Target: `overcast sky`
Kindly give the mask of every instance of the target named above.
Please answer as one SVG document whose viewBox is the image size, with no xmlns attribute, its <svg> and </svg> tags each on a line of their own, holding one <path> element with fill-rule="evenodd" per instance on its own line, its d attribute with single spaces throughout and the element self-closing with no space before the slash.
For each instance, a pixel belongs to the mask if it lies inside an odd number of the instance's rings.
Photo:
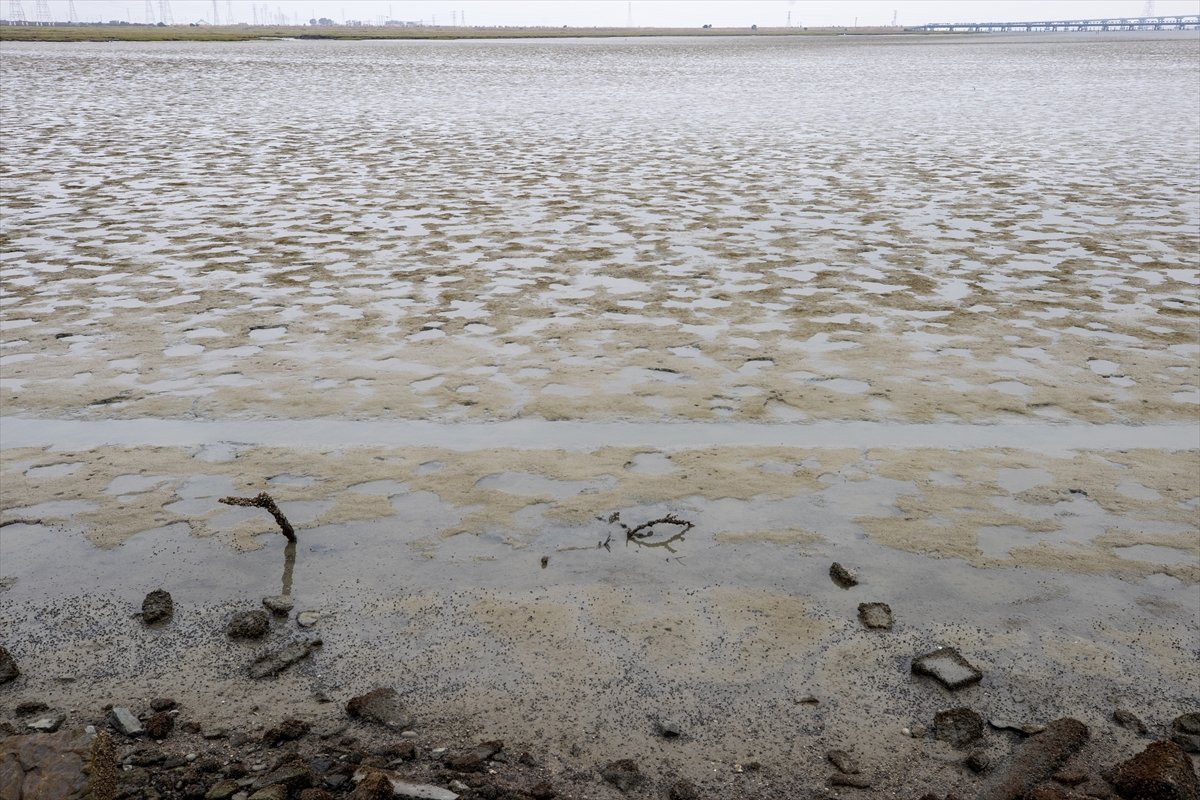
<svg viewBox="0 0 1200 800">
<path fill-rule="evenodd" d="M 635 26 L 671 27 L 728 26 L 784 26 L 790 17 L 792 25 L 815 26 L 890 25 L 894 12 L 899 25 L 912 25 L 941 21 L 1000 21 L 1139 16 L 1152 4 L 1155 14 L 1200 14 L 1200 0 L 1065 0 L 385 0 L 383 0 L 215 0 L 218 22 L 275 22 L 281 15 L 290 24 L 324 16 L 339 22 L 350 19 L 372 22 L 389 18 L 447 25 L 463 22 L 470 25 L 624 26 L 630 19 Z M 145 23 L 148 0 L 73 0 L 80 21 L 121 19 Z M 174 22 L 213 21 L 214 0 L 165 0 Z M 54 19 L 66 20 L 69 13 L 68 0 L 45 0 Z M 19 0 L 27 19 L 35 19 L 39 0 Z M 162 0 L 149 0 L 155 23 L 160 20 Z M 0 0 L 0 17 L 9 15 L 11 0 Z"/>
</svg>

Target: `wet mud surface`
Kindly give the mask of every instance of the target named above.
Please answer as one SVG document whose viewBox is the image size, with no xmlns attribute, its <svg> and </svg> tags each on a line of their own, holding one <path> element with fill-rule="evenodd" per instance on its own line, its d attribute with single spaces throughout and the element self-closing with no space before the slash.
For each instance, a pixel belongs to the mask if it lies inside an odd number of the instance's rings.
<svg viewBox="0 0 1200 800">
<path fill-rule="evenodd" d="M 634 758 L 648 782 L 625 796 L 661 797 L 681 777 L 710 797 L 850 796 L 861 789 L 829 787 L 831 749 L 849 752 L 880 795 L 975 794 L 987 779 L 932 733 L 934 715 L 959 706 L 1020 727 L 1073 715 L 1092 729 L 1078 762 L 1095 771 L 1129 757 L 1149 740 L 1111 721 L 1114 709 L 1132 709 L 1159 738 L 1179 714 L 1194 710 L 1200 541 L 1200 353 L 1195 185 L 1196 41 L 1171 37 L 1057 42 L 779 41 L 0 45 L 7 155 L 0 166 L 4 285 L 0 323 L 0 636 L 22 673 L 0 689 L 0 721 L 24 701 L 45 701 L 77 727 L 104 719 L 106 703 L 144 711 L 152 697 L 173 696 L 195 728 L 167 741 L 182 751 L 219 747 L 196 731 L 244 732 L 254 742 L 286 716 L 336 727 L 351 696 L 392 685 L 412 714 L 421 757 L 405 768 L 413 779 L 447 782 L 431 752 L 500 737 L 567 797 L 621 797 L 597 766 Z M 954 693 L 910 670 L 913 658 L 953 646 L 984 678 Z M 227 638 L 227 621 L 276 594 L 295 601 L 260 642 Z M 317 636 L 323 644 L 275 677 L 252 679 L 246 670 L 261 653 Z M 297 531 L 289 547 L 268 511 L 219 502 L 268 492 Z M 146 593 L 161 587 L 173 595 L 173 618 L 153 627 L 136 617 Z M 986 725 L 981 748 L 998 764 L 1022 735 Z M 870 629 L 857 619 L 860 603 L 887 603 L 892 628 Z M 860 580 L 845 590 L 828 577 L 835 560 Z M 377 747 L 383 734 L 355 723 L 347 733 Z"/>
</svg>

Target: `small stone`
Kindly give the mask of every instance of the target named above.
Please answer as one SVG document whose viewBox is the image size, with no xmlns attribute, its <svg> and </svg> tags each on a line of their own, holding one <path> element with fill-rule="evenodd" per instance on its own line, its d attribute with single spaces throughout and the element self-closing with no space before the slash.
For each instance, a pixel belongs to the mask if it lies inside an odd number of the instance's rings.
<svg viewBox="0 0 1200 800">
<path fill-rule="evenodd" d="M 859 774 L 861 770 L 857 762 L 849 752 L 842 750 L 832 750 L 826 753 L 826 757 L 839 772 L 846 774 Z"/>
<path fill-rule="evenodd" d="M 333 738 L 342 734 L 347 730 L 348 726 L 345 722 L 337 721 L 333 721 L 323 725 L 316 730 L 316 734 L 320 739 L 325 740 Z"/>
<path fill-rule="evenodd" d="M 858 605 L 858 617 L 867 628 L 890 630 L 893 625 L 892 611 L 889 605 L 885 603 L 863 603 Z"/>
<path fill-rule="evenodd" d="M 173 601 L 170 594 L 164 590 L 156 589 L 145 596 L 142 606 L 142 617 L 144 622 L 148 624 L 154 624 L 168 620 L 173 616 Z"/>
<path fill-rule="evenodd" d="M 174 727 L 175 721 L 175 717 L 169 713 L 163 712 L 159 712 L 147 719 L 144 725 L 147 735 L 154 739 L 159 740 L 167 738 L 171 733 Z"/>
<path fill-rule="evenodd" d="M 14 710 L 14 715 L 19 718 L 30 716 L 44 712 L 49 710 L 49 706 L 45 703 L 40 701 L 27 701 L 17 705 Z"/>
<path fill-rule="evenodd" d="M 388 800 L 396 796 L 391 783 L 386 775 L 378 771 L 371 771 L 361 778 L 350 796 L 352 800 Z"/>
<path fill-rule="evenodd" d="M 1053 775 L 1052 779 L 1057 782 L 1065 785 L 1074 787 L 1085 782 L 1089 779 L 1089 774 L 1084 770 L 1074 766 L 1073 768 L 1063 769 Z"/>
<path fill-rule="evenodd" d="M 40 718 L 35 721 L 28 724 L 27 727 L 31 730 L 44 733 L 52 733 L 58 730 L 66 719 L 66 715 L 62 712 Z"/>
<path fill-rule="evenodd" d="M 322 642 L 319 638 L 313 640 L 296 642 L 280 650 L 269 652 L 256 659 L 249 667 L 249 673 L 252 678 L 262 678 L 277 674 L 293 664 L 307 657 L 315 650 L 322 646 Z"/>
<path fill-rule="evenodd" d="M 1046 726 L 1032 723 L 1018 723 L 1000 718 L 993 718 L 988 721 L 989 725 L 998 730 L 1005 730 L 1021 734 L 1025 736 L 1030 736 L 1035 735 L 1044 731 Z"/>
<path fill-rule="evenodd" d="M 1187 752 L 1200 753 L 1200 713 L 1192 712 L 1183 714 L 1175 718 L 1172 722 L 1171 730 L 1172 734 L 1171 739 Z"/>
<path fill-rule="evenodd" d="M 285 786 L 289 791 L 294 792 L 312 786 L 315 777 L 312 771 L 305 763 L 290 763 L 279 767 L 257 779 L 253 785 L 254 789 L 276 784 Z"/>
<path fill-rule="evenodd" d="M 486 761 L 490 759 L 503 749 L 503 742 L 497 740 L 482 743 L 468 752 L 445 759 L 446 767 L 459 772 L 486 772 Z"/>
<path fill-rule="evenodd" d="M 201 735 L 204 740 L 216 740 L 223 739 L 228 737 L 228 731 L 222 728 L 213 728 L 209 729 L 203 729 Z"/>
<path fill-rule="evenodd" d="M 311 725 L 305 721 L 293 718 L 283 720 L 276 726 L 266 731 L 263 735 L 262 740 L 267 746 L 274 747 L 284 742 L 300 739 L 310 731 Z"/>
<path fill-rule="evenodd" d="M 542 569 L 547 568 L 549 563 L 550 557 L 546 555 L 543 555 L 540 560 L 540 564 Z"/>
<path fill-rule="evenodd" d="M 225 779 L 213 785 L 205 795 L 204 800 L 228 800 L 239 790 L 239 782 L 234 779 Z"/>
<path fill-rule="evenodd" d="M 418 737 L 418 733 L 413 730 L 405 730 L 400 733 L 400 735 L 405 738 L 414 739 Z"/>
<path fill-rule="evenodd" d="M 841 786 L 846 787 L 868 789 L 872 787 L 872 782 L 868 777 L 857 774 L 834 773 L 830 778 L 828 783 L 832 786 Z"/>
<path fill-rule="evenodd" d="M 669 800 L 700 800 L 700 795 L 696 786 L 691 782 L 685 779 L 681 779 L 672 784 L 669 790 L 668 795 Z"/>
<path fill-rule="evenodd" d="M 1125 729 L 1130 730 L 1139 735 L 1143 735 L 1147 733 L 1147 728 L 1143 721 L 1132 712 L 1126 709 L 1115 709 L 1112 715 L 1112 720 Z"/>
<path fill-rule="evenodd" d="M 983 737 L 983 719 L 978 713 L 968 708 L 962 707 L 940 712 L 935 715 L 934 724 L 935 735 L 937 739 L 944 741 L 959 749 L 964 748 Z"/>
<path fill-rule="evenodd" d="M 1151 743 L 1146 749 L 1117 766 L 1112 779 L 1112 783 L 1118 794 L 1127 800 L 1195 800 L 1200 797 L 1200 784 L 1190 759 L 1181 746 L 1173 741 L 1162 740 Z"/>
<path fill-rule="evenodd" d="M 269 630 L 270 625 L 268 614 L 261 610 L 250 610 L 237 613 L 227 622 L 226 633 L 230 638 L 241 639 L 261 639 Z"/>
<path fill-rule="evenodd" d="M 0 685 L 6 684 L 16 679 L 20 673 L 15 660 L 10 653 L 5 647 L 0 646 Z"/>
<path fill-rule="evenodd" d="M 967 767 L 972 771 L 976 773 L 981 773 L 986 771 L 991 765 L 991 758 L 985 751 L 979 750 L 974 750 L 966 758 L 964 762 Z"/>
<path fill-rule="evenodd" d="M 461 781 L 456 779 L 451 781 L 449 784 L 449 788 L 456 792 L 463 792 L 468 791 L 470 787 Z"/>
<path fill-rule="evenodd" d="M 177 704 L 173 698 L 165 697 L 159 697 L 151 700 L 150 705 L 151 709 L 156 712 L 164 712 L 175 708 Z"/>
<path fill-rule="evenodd" d="M 676 722 L 669 720 L 661 720 L 656 723 L 656 729 L 659 735 L 665 738 L 678 738 L 681 734 L 681 730 Z"/>
<path fill-rule="evenodd" d="M 389 759 L 393 763 L 409 761 L 415 760 L 417 756 L 417 748 L 413 741 L 407 739 L 403 739 L 399 741 L 390 743 L 375 750 L 376 754 Z"/>
<path fill-rule="evenodd" d="M 398 731 L 410 728 L 413 722 L 412 717 L 405 712 L 397 693 L 393 688 L 381 687 L 360 696 L 352 698 L 347 704 L 346 709 L 350 717 L 380 724 Z"/>
<path fill-rule="evenodd" d="M 858 579 L 856 574 L 838 562 L 834 562 L 830 567 L 829 573 L 831 578 L 835 584 L 844 589 L 848 589 L 858 584 Z"/>
<path fill-rule="evenodd" d="M 295 603 L 294 599 L 288 595 L 276 595 L 262 598 L 262 604 L 273 614 L 277 616 L 285 617 L 291 612 L 294 607 Z"/>
<path fill-rule="evenodd" d="M 287 800 L 288 792 L 287 787 L 280 784 L 272 784 L 259 789 L 250 795 L 248 800 Z"/>
<path fill-rule="evenodd" d="M 798 704 L 818 704 L 819 702 L 818 698 L 811 694 L 806 694 L 799 697 L 794 701 Z"/>
<path fill-rule="evenodd" d="M 310 610 L 299 613 L 296 618 L 297 624 L 301 627 L 307 628 L 315 625 L 323 617 L 319 612 Z"/>
<path fill-rule="evenodd" d="M 914 659 L 911 666 L 912 672 L 933 677 L 950 690 L 956 690 L 980 681 L 983 674 L 968 662 L 955 648 L 943 647 Z"/>
<path fill-rule="evenodd" d="M 602 778 L 622 792 L 627 792 L 638 788 L 645 780 L 636 763 L 630 759 L 620 759 L 606 764 L 599 770 Z"/>
<path fill-rule="evenodd" d="M 109 717 L 110 722 L 115 729 L 128 736 L 135 736 L 140 735 L 144 732 L 144 728 L 138 719 L 128 708 L 120 707 L 114 707 L 111 711 Z"/>
<path fill-rule="evenodd" d="M 908 732 L 911 738 L 918 739 L 924 738 L 927 734 L 927 730 L 926 726 L 919 724 L 914 724 Z"/>
</svg>

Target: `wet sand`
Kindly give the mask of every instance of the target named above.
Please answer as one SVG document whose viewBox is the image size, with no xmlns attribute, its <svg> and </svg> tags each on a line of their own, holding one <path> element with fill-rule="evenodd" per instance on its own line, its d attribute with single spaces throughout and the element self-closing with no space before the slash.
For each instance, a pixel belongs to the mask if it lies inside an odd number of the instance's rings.
<svg viewBox="0 0 1200 800">
<path fill-rule="evenodd" d="M 0 707 L 43 698 L 83 725 L 107 703 L 135 705 L 169 693 L 203 726 L 268 727 L 286 715 L 340 719 L 344 701 L 377 685 L 395 685 L 414 710 L 422 747 L 498 736 L 543 758 L 552 781 L 581 797 L 618 796 L 591 772 L 597 763 L 632 756 L 654 777 L 650 797 L 682 775 L 713 796 L 788 797 L 826 785 L 828 749 L 854 750 L 881 791 L 972 793 L 980 783 L 949 745 L 905 733 L 953 705 L 1024 723 L 1076 715 L 1094 730 L 1086 761 L 1111 765 L 1142 745 L 1109 719 L 1115 707 L 1133 708 L 1156 733 L 1195 704 L 1196 586 L 1200 579 L 1200 341 L 1196 328 L 1198 205 L 1179 163 L 1195 165 L 1194 137 L 1175 118 L 1194 109 L 1195 41 L 1170 37 L 1059 43 L 760 42 L 153 45 L 1 45 L 12 141 L 28 158 L 4 160 L 0 638 L 23 667 Z M 243 669 L 257 651 L 301 634 L 289 618 L 260 646 L 227 641 L 225 620 L 280 590 L 321 614 L 322 650 L 273 681 L 250 681 Z M 953 645 L 986 674 L 982 684 L 952 693 L 909 672 L 912 657 Z M 220 497 L 270 491 L 299 531 L 290 559 L 268 513 L 219 504 Z M 631 525 L 671 513 L 696 525 L 679 540 L 663 525 L 649 541 L 625 542 L 612 513 Z M 154 630 L 129 615 L 159 585 L 175 595 L 176 619 Z M 895 629 L 867 630 L 855 618 L 859 602 L 890 603 Z M 196 91 L 155 104 L 156 79 L 205 74 Z M 835 559 L 859 571 L 861 585 L 842 591 L 826 574 Z M 129 101 L 124 115 L 83 91 L 90 79 Z M 340 99 L 297 102 L 318 73 Z M 992 730 L 984 744 L 999 759 L 1017 738 Z M 944 76 L 937 104 L 916 102 L 932 73 Z M 667 742 L 653 723 L 676 719 L 686 735 Z M 387 95 L 397 70 L 416 78 L 402 96 Z M 1130 141 L 1161 157 L 1126 162 Z M 1012 104 L 976 102 L 980 85 Z"/>
</svg>

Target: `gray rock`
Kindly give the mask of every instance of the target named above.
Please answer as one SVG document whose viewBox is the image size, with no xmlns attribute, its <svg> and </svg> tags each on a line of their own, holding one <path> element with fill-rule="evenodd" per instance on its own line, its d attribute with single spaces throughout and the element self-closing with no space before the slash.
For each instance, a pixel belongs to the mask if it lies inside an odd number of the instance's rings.
<svg viewBox="0 0 1200 800">
<path fill-rule="evenodd" d="M 28 724 L 27 727 L 33 731 L 45 733 L 52 733 L 58 730 L 66 719 L 66 715 L 60 712 L 40 718 L 35 721 Z"/>
<path fill-rule="evenodd" d="M 844 774 L 857 774 L 861 772 L 861 768 L 851 754 L 843 750 L 832 750 L 826 753 L 826 757 L 838 771 Z"/>
<path fill-rule="evenodd" d="M 984 674 L 969 663 L 955 648 L 943 647 L 914 659 L 911 666 L 912 672 L 933 677 L 950 690 L 956 690 L 980 681 Z"/>
<path fill-rule="evenodd" d="M 0 646 L 0 685 L 6 684 L 16 679 L 20 673 L 15 660 L 10 653 L 5 647 Z"/>
<path fill-rule="evenodd" d="M 966 758 L 964 762 L 967 767 L 972 771 L 976 773 L 983 773 L 991 766 L 991 758 L 985 751 L 979 750 L 974 750 Z"/>
<path fill-rule="evenodd" d="M 867 628 L 891 630 L 893 624 L 892 610 L 889 605 L 885 603 L 863 603 L 858 605 L 858 617 Z"/>
<path fill-rule="evenodd" d="M 968 708 L 961 707 L 940 712 L 935 715 L 934 723 L 935 737 L 940 740 L 947 742 L 956 748 L 963 749 L 983 737 L 983 719 L 978 713 Z"/>
<path fill-rule="evenodd" d="M 288 791 L 287 787 L 280 784 L 272 784 L 257 790 L 249 796 L 248 800 L 287 800 L 288 795 Z"/>
<path fill-rule="evenodd" d="M 681 730 L 677 723 L 671 720 L 659 720 L 656 724 L 656 730 L 658 734 L 664 738 L 678 738 L 681 734 Z"/>
<path fill-rule="evenodd" d="M 141 735 L 144 731 L 142 724 L 138 719 L 128 708 L 122 707 L 114 707 L 111 711 L 109 717 L 110 724 L 118 731 L 128 736 L 134 736 Z"/>
<path fill-rule="evenodd" d="M 251 610 L 237 613 L 230 620 L 226 627 L 226 632 L 229 637 L 240 639 L 260 639 L 270 630 L 269 615 L 263 610 Z"/>
<path fill-rule="evenodd" d="M 1171 726 L 1172 740 L 1187 752 L 1200 753 L 1200 713 L 1192 712 L 1180 715 L 1173 720 Z"/>
<path fill-rule="evenodd" d="M 830 567 L 829 574 L 834 583 L 844 589 L 848 589 L 858 584 L 858 580 L 856 574 L 842 565 L 838 562 L 834 562 Z"/>
<path fill-rule="evenodd" d="M 346 710 L 350 717 L 377 723 L 398 731 L 402 731 L 412 726 L 414 720 L 405 711 L 397 693 L 393 688 L 381 687 L 360 696 L 351 699 L 347 704 Z"/>
<path fill-rule="evenodd" d="M 225 779 L 213 785 L 206 794 L 204 800 L 229 800 L 239 789 L 240 783 L 235 779 Z"/>
<path fill-rule="evenodd" d="M 319 639 L 296 642 L 280 650 L 269 652 L 256 659 L 249 667 L 249 673 L 252 678 L 261 678 L 275 675 L 294 664 L 306 658 L 315 650 L 321 647 L 323 642 Z"/>
<path fill-rule="evenodd" d="M 601 777 L 606 781 L 622 792 L 627 792 L 638 788 L 645 780 L 636 763 L 630 759 L 621 759 L 607 763 L 599 769 Z"/>
<path fill-rule="evenodd" d="M 262 603 L 273 615 L 286 617 L 294 607 L 295 603 L 293 598 L 288 595 L 276 595 L 262 598 Z"/>
<path fill-rule="evenodd" d="M 27 717 L 44 712 L 49 711 L 50 707 L 45 703 L 37 700 L 23 702 L 17 705 L 14 710 L 14 715 L 19 718 Z"/>
<path fill-rule="evenodd" d="M 169 620 L 173 614 L 173 601 L 170 594 L 164 590 L 158 588 L 145 596 L 142 606 L 142 616 L 144 623 L 153 624 Z"/>
<path fill-rule="evenodd" d="M 685 779 L 682 779 L 675 782 L 670 788 L 668 794 L 669 800 L 700 800 L 700 796 L 699 791 L 693 783 Z"/>
<path fill-rule="evenodd" d="M 316 611 L 308 610 L 298 614 L 296 618 L 297 624 L 301 627 L 307 628 L 316 625 L 322 617 L 321 613 Z"/>
<path fill-rule="evenodd" d="M 1140 735 L 1146 734 L 1148 729 L 1142 720 L 1129 710 L 1123 709 L 1115 709 L 1112 715 L 1112 720 L 1125 729 L 1130 730 Z"/>
<path fill-rule="evenodd" d="M 283 765 L 256 779 L 250 788 L 257 789 L 275 784 L 282 785 L 290 791 L 295 792 L 312 786 L 315 778 L 313 771 L 305 764 L 292 763 Z"/>
</svg>

